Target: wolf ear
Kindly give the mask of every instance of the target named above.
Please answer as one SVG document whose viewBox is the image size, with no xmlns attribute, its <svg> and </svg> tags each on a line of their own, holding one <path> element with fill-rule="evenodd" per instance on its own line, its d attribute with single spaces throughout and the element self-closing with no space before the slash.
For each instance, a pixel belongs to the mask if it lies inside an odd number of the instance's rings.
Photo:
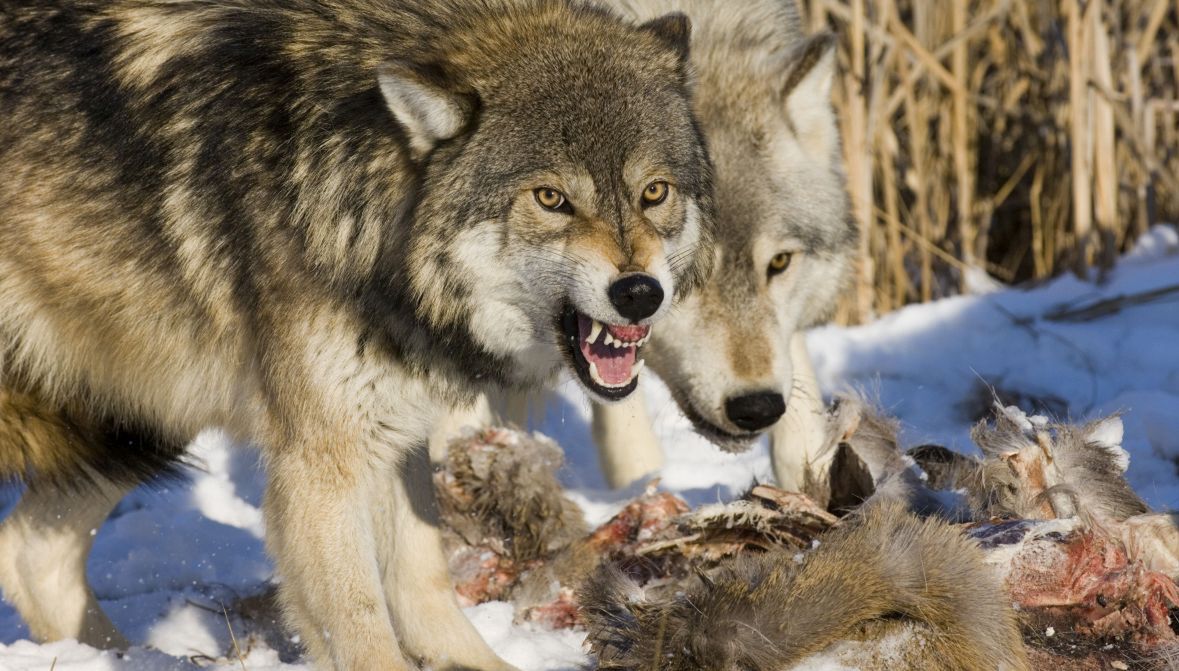
<svg viewBox="0 0 1179 671">
<path fill-rule="evenodd" d="M 780 91 L 789 117 L 798 135 L 798 139 L 806 150 L 816 156 L 834 155 L 838 148 L 838 137 L 831 100 L 831 92 L 835 76 L 836 54 L 836 40 L 834 34 L 823 32 L 808 38 L 794 50 L 788 60 L 786 72 Z"/>
<path fill-rule="evenodd" d="M 397 121 L 405 131 L 412 149 L 419 156 L 426 154 L 439 142 L 456 136 L 467 124 L 470 114 L 470 107 L 464 97 L 446 90 L 432 82 L 419 68 L 400 62 L 385 62 L 377 68 L 377 77 L 380 90 L 388 107 Z"/>
<path fill-rule="evenodd" d="M 822 32 L 807 38 L 790 53 L 781 92 L 784 97 L 789 98 L 797 94 L 823 100 L 828 100 L 834 79 L 836 38 L 831 32 Z"/>
<path fill-rule="evenodd" d="M 648 21 L 640 25 L 639 28 L 654 35 L 677 53 L 681 62 L 687 62 L 691 35 L 691 22 L 685 14 L 676 11 Z"/>
</svg>

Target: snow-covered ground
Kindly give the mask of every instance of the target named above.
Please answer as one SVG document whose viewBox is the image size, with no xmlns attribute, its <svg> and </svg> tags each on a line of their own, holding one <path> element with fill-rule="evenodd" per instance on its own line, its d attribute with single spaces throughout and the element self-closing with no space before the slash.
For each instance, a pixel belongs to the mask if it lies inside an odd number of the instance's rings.
<svg viewBox="0 0 1179 671">
<path fill-rule="evenodd" d="M 818 328 L 808 338 L 825 393 L 858 389 L 902 419 L 906 446 L 932 442 L 971 451 L 968 435 L 987 383 L 1031 409 L 1076 419 L 1123 412 L 1126 430 L 1124 447 L 1131 453 L 1130 482 L 1156 509 L 1179 509 L 1179 292 L 1170 292 L 1154 300 L 1087 321 L 1052 321 L 1044 317 L 1058 309 L 1082 307 L 1117 296 L 1140 296 L 1155 289 L 1179 285 L 1179 237 L 1173 228 L 1156 228 L 1102 285 L 1065 277 L 1031 290 L 1004 290 L 907 308 L 862 328 Z M 27 630 L 11 608 L 0 601 L 0 671 L 55 668 L 60 671 L 210 669 L 291 670 L 306 666 L 280 661 L 277 651 L 250 637 L 241 620 L 224 614 L 221 606 L 261 591 L 273 572 L 263 548 L 259 505 L 264 478 L 254 453 L 231 446 L 216 433 L 206 433 L 191 448 L 204 467 L 186 483 L 135 492 L 122 503 L 98 534 L 88 570 L 96 591 L 114 621 L 140 646 L 120 658 L 70 642 L 36 645 L 26 640 Z M 644 389 L 668 458 L 661 485 L 696 503 L 733 496 L 756 479 L 769 479 L 769 461 L 764 447 L 742 455 L 723 455 L 693 434 L 657 381 L 648 378 Z M 572 384 L 564 384 L 536 426 L 565 446 L 569 464 L 562 476 L 594 522 L 606 518 L 627 494 L 605 492 L 588 434 L 588 404 Z M 498 652 L 527 671 L 574 669 L 586 661 L 578 632 L 552 632 L 511 625 L 511 606 L 493 602 L 467 612 Z"/>
</svg>

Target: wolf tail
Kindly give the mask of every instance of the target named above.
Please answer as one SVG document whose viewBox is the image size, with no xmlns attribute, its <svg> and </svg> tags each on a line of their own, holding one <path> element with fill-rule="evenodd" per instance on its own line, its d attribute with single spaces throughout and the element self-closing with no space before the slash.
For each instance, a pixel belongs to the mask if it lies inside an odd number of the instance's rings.
<svg viewBox="0 0 1179 671">
<path fill-rule="evenodd" d="M 734 559 L 689 587 L 653 600 L 617 572 L 601 574 L 583 597 L 592 647 L 601 659 L 600 668 L 653 669 L 683 671 L 725 668 L 779 671 L 840 641 L 880 639 L 906 625 L 913 626 L 913 644 L 900 651 L 894 668 L 1024 671 L 1028 666 L 1014 613 L 999 581 L 984 564 L 981 551 L 951 524 L 935 519 L 919 519 L 898 504 L 885 502 L 862 510 L 857 519 L 823 537 L 818 548 L 800 557 L 783 552 L 771 552 Z"/>
<path fill-rule="evenodd" d="M 48 402 L 41 395 L 9 387 L 0 380 L 0 485 L 18 481 L 34 487 L 50 486 L 73 492 L 107 482 L 128 488 L 149 481 L 180 477 L 187 440 L 170 437 L 146 424 L 114 419 L 97 413 L 85 403 L 56 404 Z M 0 342 L 0 356 L 4 348 Z"/>
</svg>

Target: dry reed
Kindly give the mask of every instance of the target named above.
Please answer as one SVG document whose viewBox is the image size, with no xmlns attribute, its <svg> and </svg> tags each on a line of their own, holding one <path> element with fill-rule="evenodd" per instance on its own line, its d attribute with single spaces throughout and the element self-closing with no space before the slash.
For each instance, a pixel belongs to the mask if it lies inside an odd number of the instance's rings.
<svg viewBox="0 0 1179 671">
<path fill-rule="evenodd" d="M 1119 254 L 1154 222 L 1179 220 L 1179 0 L 797 0 L 813 30 L 832 29 L 840 36 L 840 77 L 835 86 L 835 100 L 843 135 L 853 213 L 864 231 L 855 290 L 841 310 L 842 321 L 861 321 L 903 305 L 968 290 L 985 273 L 1007 284 L 1042 279 L 1068 270 L 1109 269 Z"/>
</svg>

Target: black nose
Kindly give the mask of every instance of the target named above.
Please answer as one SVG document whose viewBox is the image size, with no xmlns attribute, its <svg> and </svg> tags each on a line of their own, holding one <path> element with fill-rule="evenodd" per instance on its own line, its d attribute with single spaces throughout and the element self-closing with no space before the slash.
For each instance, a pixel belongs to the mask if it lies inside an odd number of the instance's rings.
<svg viewBox="0 0 1179 671">
<path fill-rule="evenodd" d="M 725 410 L 728 417 L 735 425 L 746 431 L 758 431 L 773 425 L 781 417 L 785 410 L 785 401 L 782 394 L 774 392 L 759 392 L 728 399 L 725 404 Z"/>
<path fill-rule="evenodd" d="M 613 282 L 608 289 L 608 294 L 612 304 L 623 317 L 635 322 L 645 319 L 656 313 L 664 299 L 664 292 L 659 282 L 652 276 L 642 273 L 628 273 Z"/>
</svg>

